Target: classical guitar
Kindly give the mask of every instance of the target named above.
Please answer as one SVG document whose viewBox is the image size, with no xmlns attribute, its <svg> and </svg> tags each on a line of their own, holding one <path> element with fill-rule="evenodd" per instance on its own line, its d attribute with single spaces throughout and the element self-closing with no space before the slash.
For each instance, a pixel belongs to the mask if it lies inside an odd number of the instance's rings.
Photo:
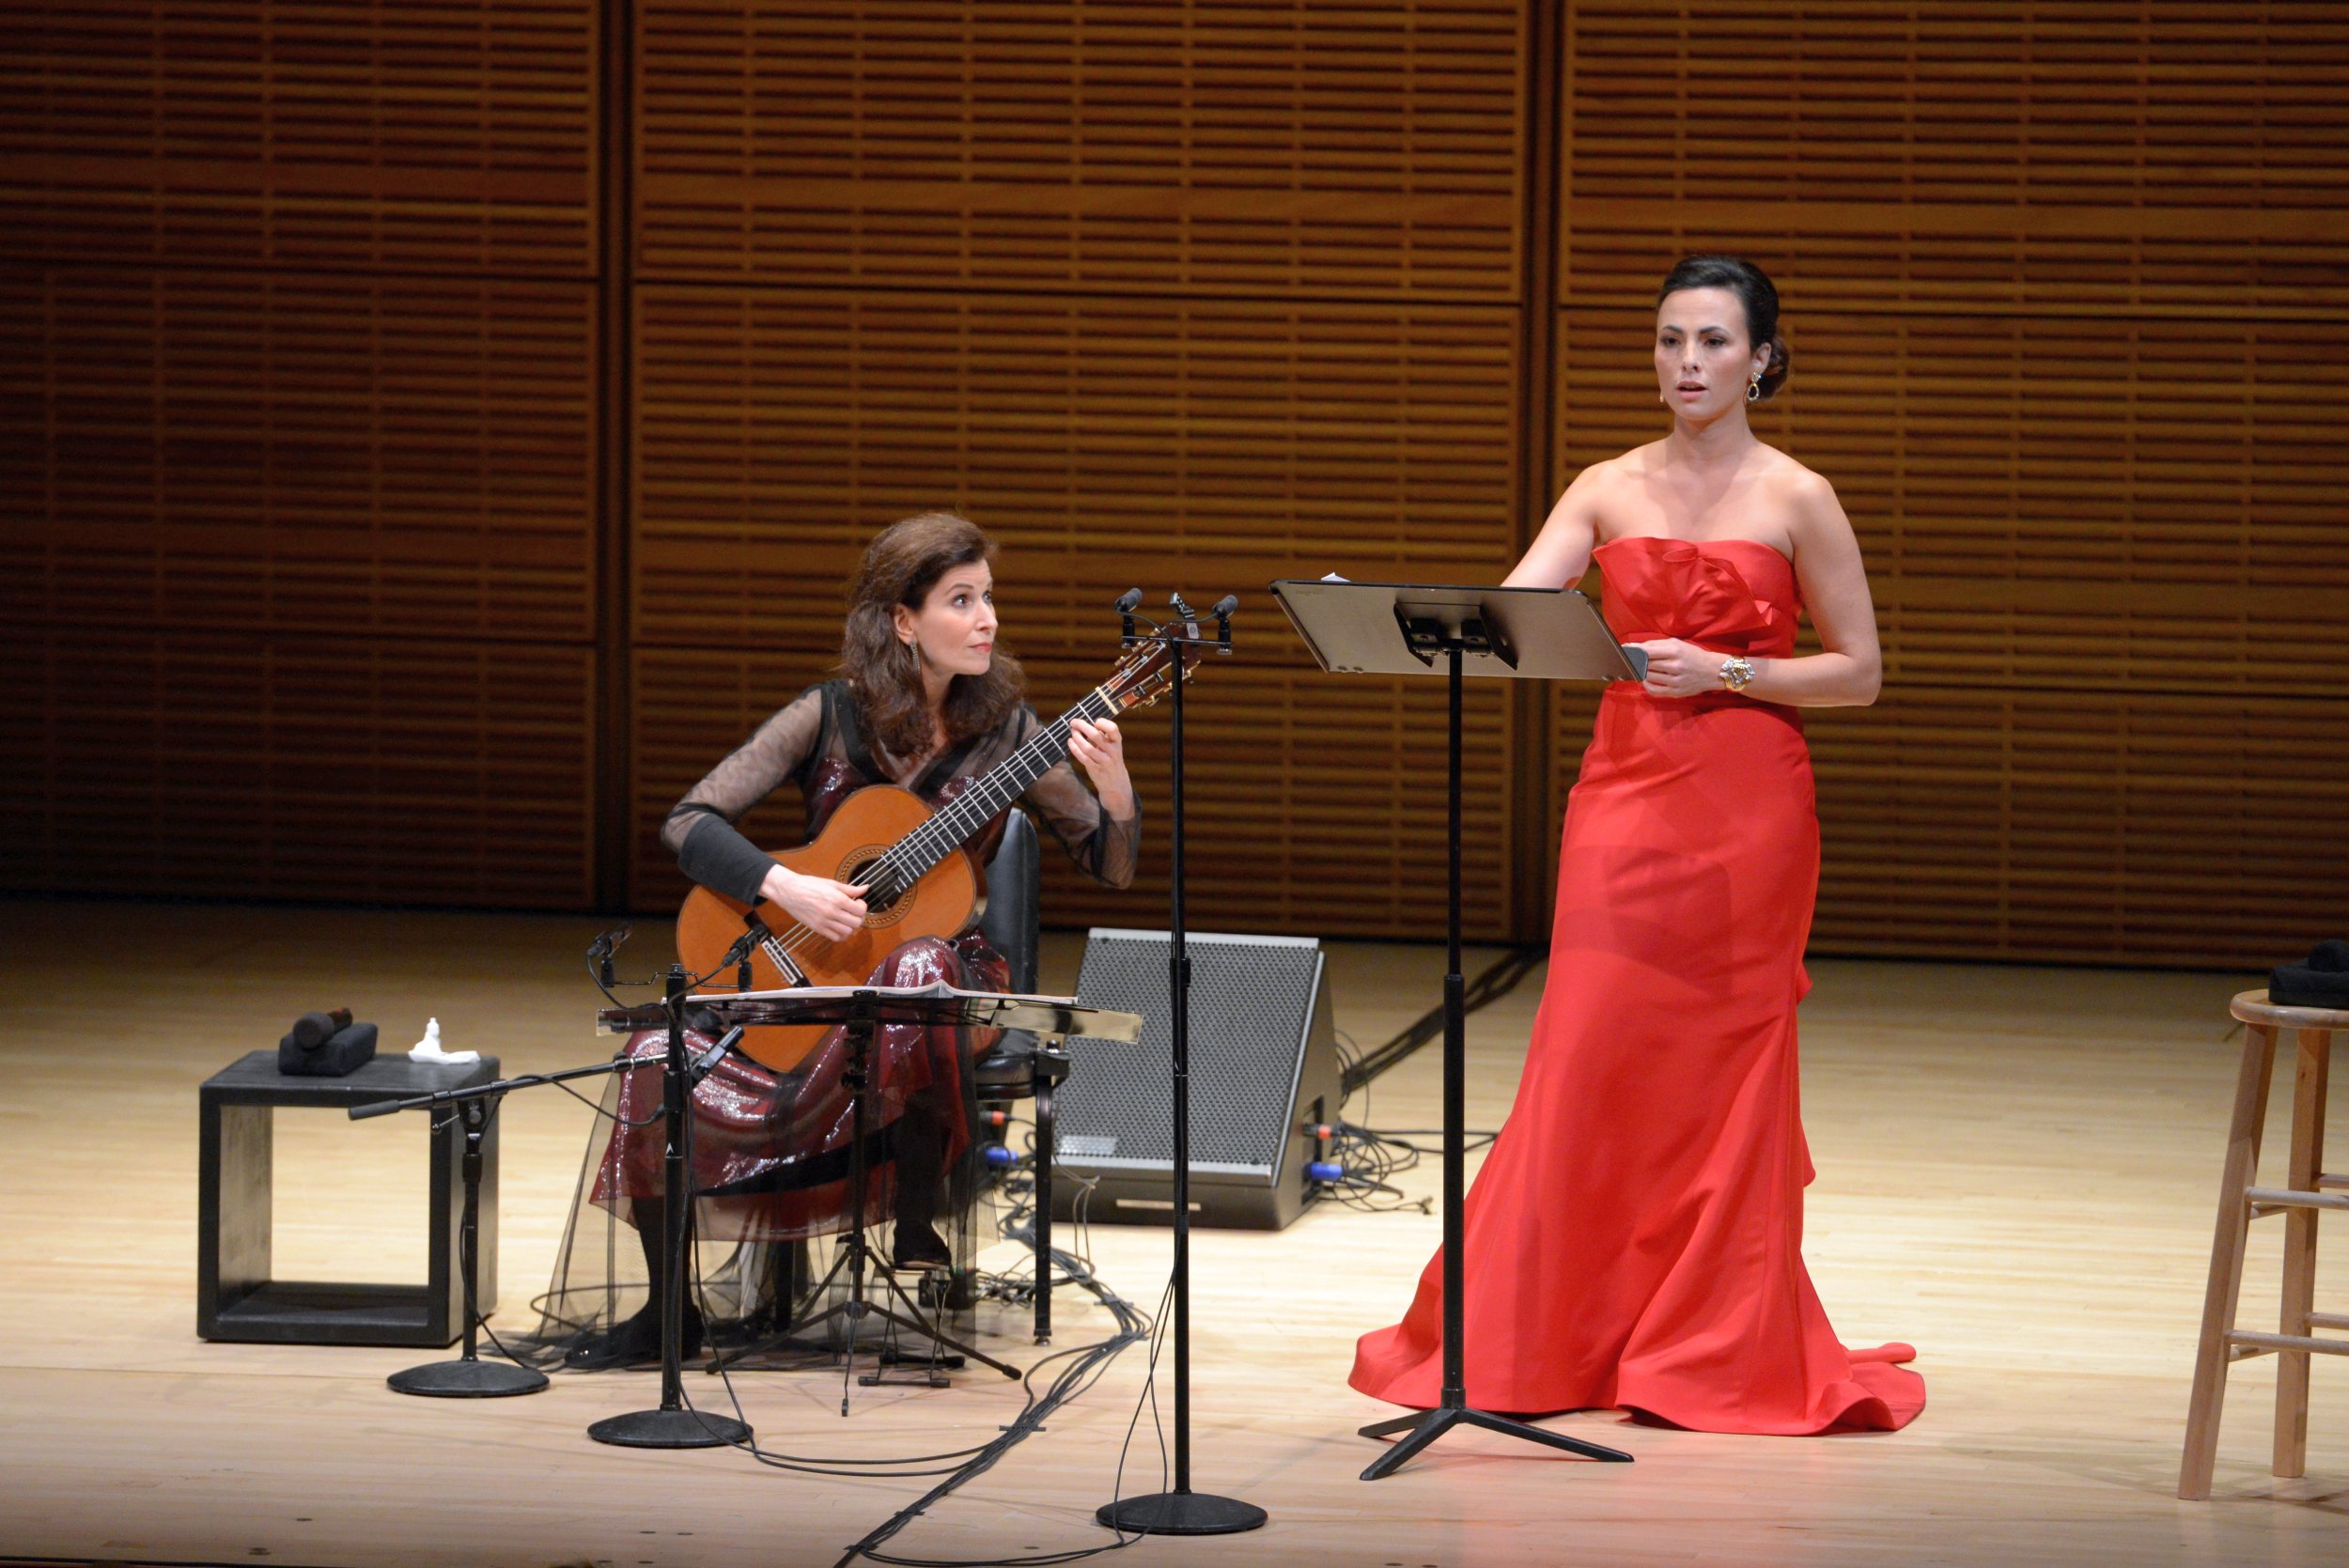
<svg viewBox="0 0 2349 1568">
<path fill-rule="evenodd" d="M 867 785 L 843 800 L 814 841 L 773 857 L 794 872 L 866 887 L 866 918 L 862 928 L 837 942 L 810 931 L 771 900 L 751 906 L 698 886 L 687 896 L 677 921 L 677 950 L 690 972 L 723 970 L 738 942 L 749 938 L 748 988 L 861 985 L 897 944 L 923 937 L 951 938 L 969 928 L 980 911 L 978 865 L 966 845 L 1066 753 L 1070 724 L 1079 718 L 1097 721 L 1157 699 L 1171 682 L 1174 662 L 1161 644 L 1143 644 L 1128 652 L 1107 679 L 981 778 L 935 811 L 910 790 L 894 784 Z M 777 1072 L 797 1066 L 828 1032 L 828 1026 L 761 1026 L 745 1032 L 739 1049 Z M 741 975 L 732 970 L 714 976 L 711 988 L 738 984 Z M 1186 648 L 1180 675 L 1187 679 L 1200 654 Z"/>
</svg>

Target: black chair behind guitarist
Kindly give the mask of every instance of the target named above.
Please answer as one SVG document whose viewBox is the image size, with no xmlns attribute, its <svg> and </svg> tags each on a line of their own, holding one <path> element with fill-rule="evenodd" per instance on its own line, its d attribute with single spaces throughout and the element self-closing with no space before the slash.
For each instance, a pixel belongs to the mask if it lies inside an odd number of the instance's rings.
<svg viewBox="0 0 2349 1568">
<path fill-rule="evenodd" d="M 869 547 L 851 594 L 840 678 L 807 690 L 774 715 L 682 799 L 661 831 L 693 881 L 747 905 L 766 898 L 817 934 L 839 940 L 866 918 L 858 888 L 789 871 L 742 835 L 733 824 L 787 780 L 800 785 L 809 839 L 854 790 L 894 783 L 939 807 L 980 779 L 1057 754 L 1052 735 L 1023 701 L 1019 666 L 995 647 L 990 542 L 965 519 L 933 512 L 891 525 Z M 841 1078 L 846 1053 L 834 1035 L 786 1071 L 729 1055 L 694 1092 L 692 1124 L 696 1240 L 731 1244 L 747 1272 L 764 1250 L 839 1232 L 848 1213 L 848 1101 Z M 658 1278 L 661 1178 L 659 1036 L 630 1042 L 649 1067 L 614 1076 L 614 1124 L 594 1135 L 548 1312 L 547 1337 L 589 1347 L 573 1364 L 622 1364 L 657 1356 L 658 1304 L 648 1283 L 623 1289 L 611 1273 Z M 888 1253 L 900 1266 L 947 1266 L 957 1260 L 938 1229 L 951 1172 L 973 1150 L 976 1063 L 994 1042 L 965 1030 L 884 1025 L 873 1051 L 867 1214 L 894 1221 Z M 1090 877 L 1126 887 L 1133 876 L 1140 816 L 1113 722 L 1073 723 L 1059 759 L 1017 797 Z M 902 941 L 868 977 L 876 984 L 1009 989 L 1016 975 L 991 933 L 1025 926 L 1027 982 L 1033 984 L 1034 910 L 1007 898 L 975 931 Z M 742 1283 L 704 1296 L 746 1316 L 773 1309 L 757 1286 Z M 599 1245 L 581 1229 L 601 1214 L 636 1228 L 638 1246 Z M 965 841 L 982 861 L 994 855 L 1011 815 L 1001 815 Z M 688 1353 L 698 1349 L 706 1327 L 688 1304 Z"/>
</svg>

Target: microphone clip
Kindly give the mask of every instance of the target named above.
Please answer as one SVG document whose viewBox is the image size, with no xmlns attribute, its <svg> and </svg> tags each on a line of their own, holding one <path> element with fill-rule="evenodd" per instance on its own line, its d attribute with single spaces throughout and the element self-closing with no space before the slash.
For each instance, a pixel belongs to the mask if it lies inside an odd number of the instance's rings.
<svg viewBox="0 0 2349 1568">
<path fill-rule="evenodd" d="M 597 971 L 600 986 L 608 991 L 614 983 L 614 955 L 616 948 L 627 940 L 632 933 L 631 926 L 624 924 L 600 933 L 590 945 L 587 957 L 598 966 Z"/>
</svg>

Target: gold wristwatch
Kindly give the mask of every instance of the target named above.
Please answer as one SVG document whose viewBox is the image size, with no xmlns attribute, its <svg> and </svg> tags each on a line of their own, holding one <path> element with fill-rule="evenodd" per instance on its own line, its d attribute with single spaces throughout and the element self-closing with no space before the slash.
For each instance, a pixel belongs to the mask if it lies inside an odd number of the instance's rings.
<svg viewBox="0 0 2349 1568">
<path fill-rule="evenodd" d="M 1720 669 L 1720 678 L 1724 686 L 1733 692 L 1742 692 L 1753 677 L 1755 672 L 1752 663 L 1743 656 L 1731 656 Z"/>
</svg>

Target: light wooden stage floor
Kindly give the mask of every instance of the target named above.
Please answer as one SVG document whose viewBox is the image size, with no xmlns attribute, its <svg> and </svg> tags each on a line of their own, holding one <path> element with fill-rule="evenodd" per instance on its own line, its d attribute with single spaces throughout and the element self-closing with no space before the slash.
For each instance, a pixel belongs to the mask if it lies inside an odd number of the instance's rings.
<svg viewBox="0 0 2349 1568">
<path fill-rule="evenodd" d="M 2233 1063 L 2224 1005 L 2244 976 L 1822 961 L 1803 1016 L 1806 1119 L 1819 1174 L 1808 1204 L 1808 1258 L 1844 1339 L 1915 1343 L 1931 1404 L 1906 1432 L 1816 1440 L 1737 1437 L 1637 1427 L 1605 1412 L 1560 1419 L 1558 1428 L 1632 1451 L 1635 1466 L 1593 1466 L 1483 1435 L 1455 1434 L 1393 1479 L 1365 1485 L 1358 1424 L 1392 1412 L 1346 1387 L 1352 1336 L 1397 1314 L 1439 1230 L 1435 1218 L 1319 1210 L 1281 1234 L 1200 1233 L 1195 1243 L 1195 1484 L 1268 1507 L 1266 1530 L 1215 1541 L 1152 1539 L 1117 1555 L 1126 1563 L 1596 1564 L 2328 1563 L 2349 1562 L 2349 1376 L 2319 1358 L 2307 1479 L 2266 1475 L 2272 1358 L 2236 1369 L 2213 1501 L 2183 1504 L 2172 1494 Z M 661 1454 L 600 1448 L 582 1435 L 589 1421 L 654 1402 L 653 1375 L 564 1376 L 538 1397 L 475 1404 L 401 1398 L 381 1380 L 430 1352 L 208 1344 L 194 1337 L 197 1082 L 309 1007 L 348 1001 L 399 1050 L 437 1014 L 450 1045 L 494 1050 L 514 1072 L 584 1063 L 605 1052 L 580 960 L 591 919 L 39 902 L 0 904 L 8 1178 L 0 1187 L 0 1555 L 200 1563 L 827 1563 L 928 1483 L 798 1476 L 724 1451 Z M 422 1278 L 421 1126 L 280 1113 L 278 1275 Z M 911 1557 L 1003 1557 L 1095 1545 L 1144 1363 L 1136 1349 L 1044 1432 L 901 1532 L 886 1549 Z M 800 1454 L 881 1458 L 983 1443 L 1018 1407 L 1014 1385 L 966 1374 L 949 1390 L 862 1389 L 844 1421 L 836 1374 L 764 1373 L 737 1379 L 763 1442 Z M 547 1277 L 590 1119 L 579 1103 L 540 1091 L 505 1111 L 500 1327 L 521 1327 Z M 1331 955 L 1337 1024 L 1368 1045 L 1437 1001 L 1441 949 L 1341 945 Z M 1470 1019 L 1470 1125 L 1492 1127 L 1508 1106 L 1541 974 Z M 1096 1228 L 1102 1275 L 1143 1307 L 1158 1300 L 1170 1255 L 1166 1233 Z M 1432 1046 L 1376 1083 L 1367 1119 L 1391 1128 L 1434 1125 L 1439 1050 Z M 2277 1233 L 2261 1226 L 2245 1321 L 2273 1314 Z M 1106 1314 L 1064 1294 L 1057 1349 L 1099 1336 Z M 2319 1304 L 2349 1304 L 2344 1235 L 2324 1267 Z M 1128 1492 L 1159 1484 L 1146 1421 L 1126 1472 Z M 648 974 L 666 951 L 652 928 L 621 952 L 624 973 Z M 1034 1353 L 1005 1312 L 991 1345 L 1024 1365 Z M 1078 938 L 1054 943 L 1046 980 L 1073 980 Z"/>
</svg>

